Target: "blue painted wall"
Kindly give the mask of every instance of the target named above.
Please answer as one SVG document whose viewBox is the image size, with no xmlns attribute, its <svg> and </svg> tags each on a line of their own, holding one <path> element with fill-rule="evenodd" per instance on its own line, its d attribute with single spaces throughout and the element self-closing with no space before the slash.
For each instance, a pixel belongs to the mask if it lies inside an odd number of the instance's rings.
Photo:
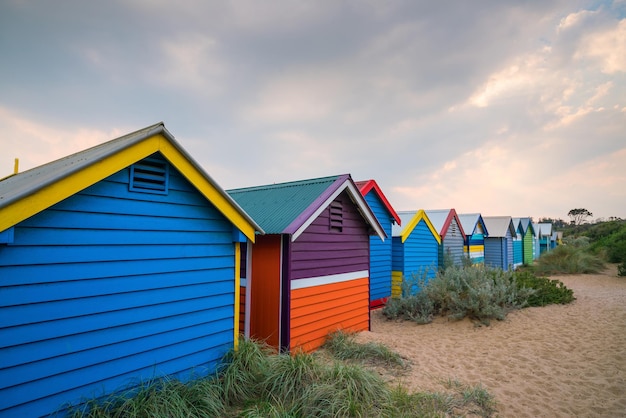
<svg viewBox="0 0 626 418">
<path fill-rule="evenodd" d="M 487 237 L 485 240 L 485 265 L 492 267 L 500 268 L 507 271 L 508 262 L 507 239 L 502 237 Z"/>
<path fill-rule="evenodd" d="M 52 412 L 66 403 L 75 403 L 84 398 L 97 397 L 145 379 L 171 374 L 184 380 L 195 374 L 203 375 L 213 371 L 224 354 L 234 345 L 234 251 L 232 225 L 174 169 L 170 167 L 168 195 L 129 192 L 129 169 L 123 170 L 19 224 L 14 228 L 14 243 L 0 247 L 0 416 L 37 416 Z"/>
<path fill-rule="evenodd" d="M 415 276 L 420 276 L 425 273 L 427 278 L 433 278 L 437 271 L 439 260 L 439 244 L 431 231 L 423 220 L 420 220 L 403 244 L 400 237 L 393 237 L 393 271 L 401 271 L 406 281 L 410 280 Z"/>
<path fill-rule="evenodd" d="M 392 225 L 393 217 L 388 211 L 386 207 L 376 193 L 371 191 L 364 197 L 383 228 L 388 238 L 383 241 L 377 236 L 370 236 L 370 304 L 375 301 L 391 296 L 392 247 Z"/>
</svg>

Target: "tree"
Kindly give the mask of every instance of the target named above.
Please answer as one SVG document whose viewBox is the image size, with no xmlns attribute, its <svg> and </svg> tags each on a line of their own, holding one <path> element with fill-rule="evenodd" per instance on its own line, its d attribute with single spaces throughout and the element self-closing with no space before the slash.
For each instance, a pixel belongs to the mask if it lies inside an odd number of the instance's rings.
<svg viewBox="0 0 626 418">
<path fill-rule="evenodd" d="M 573 209 L 568 212 L 568 215 L 571 219 L 571 224 L 576 225 L 580 225 L 585 222 L 588 217 L 592 217 L 594 215 L 586 209 L 582 208 L 576 208 L 578 209 Z"/>
</svg>

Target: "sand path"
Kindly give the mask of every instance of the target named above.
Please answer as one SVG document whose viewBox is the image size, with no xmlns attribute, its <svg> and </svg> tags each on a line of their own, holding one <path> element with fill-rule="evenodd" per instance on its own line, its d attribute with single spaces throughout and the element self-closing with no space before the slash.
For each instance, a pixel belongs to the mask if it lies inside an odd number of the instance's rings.
<svg viewBox="0 0 626 418">
<path fill-rule="evenodd" d="M 480 384 L 496 397 L 498 416 L 506 417 L 626 417 L 626 278 L 618 278 L 613 266 L 602 275 L 555 276 L 573 290 L 577 300 L 571 304 L 526 309 L 510 313 L 505 321 L 494 321 L 490 326 L 477 327 L 467 320 L 453 322 L 440 318 L 427 325 L 418 325 L 408 322 L 390 322 L 384 318 L 379 310 L 372 313 L 372 331 L 360 334 L 359 339 L 379 341 L 411 360 L 412 366 L 406 375 L 397 378 L 413 390 L 444 391 L 444 380 L 452 379 L 470 385 Z"/>
</svg>

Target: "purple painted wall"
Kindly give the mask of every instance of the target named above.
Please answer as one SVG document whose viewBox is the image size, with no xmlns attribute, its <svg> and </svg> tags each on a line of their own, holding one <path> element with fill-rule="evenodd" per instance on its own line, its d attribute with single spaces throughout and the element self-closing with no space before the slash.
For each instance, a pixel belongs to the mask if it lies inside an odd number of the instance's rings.
<svg viewBox="0 0 626 418">
<path fill-rule="evenodd" d="M 291 280 L 296 279 L 344 273 L 369 269 L 369 227 L 346 192 L 344 191 L 332 202 L 341 204 L 341 211 L 337 205 L 330 204 L 291 246 Z"/>
</svg>

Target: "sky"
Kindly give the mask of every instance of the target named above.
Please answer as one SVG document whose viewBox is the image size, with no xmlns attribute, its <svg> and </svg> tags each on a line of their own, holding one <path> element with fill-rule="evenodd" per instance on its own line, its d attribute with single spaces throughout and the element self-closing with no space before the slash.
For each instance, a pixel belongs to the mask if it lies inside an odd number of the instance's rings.
<svg viewBox="0 0 626 418">
<path fill-rule="evenodd" d="M 298 0 L 176 1 L 155 0 L 65 1 L 3 0 L 0 4 L 0 178 L 13 173 L 15 157 L 23 171 L 160 122 L 224 189 L 259 185 L 348 173 L 356 180 L 375 179 L 396 210 L 455 208 L 458 213 L 565 218 L 570 208 L 586 208 L 595 218 L 626 217 L 626 1 L 540 0 L 512 1 L 491 0 L 461 1 Z"/>
</svg>

